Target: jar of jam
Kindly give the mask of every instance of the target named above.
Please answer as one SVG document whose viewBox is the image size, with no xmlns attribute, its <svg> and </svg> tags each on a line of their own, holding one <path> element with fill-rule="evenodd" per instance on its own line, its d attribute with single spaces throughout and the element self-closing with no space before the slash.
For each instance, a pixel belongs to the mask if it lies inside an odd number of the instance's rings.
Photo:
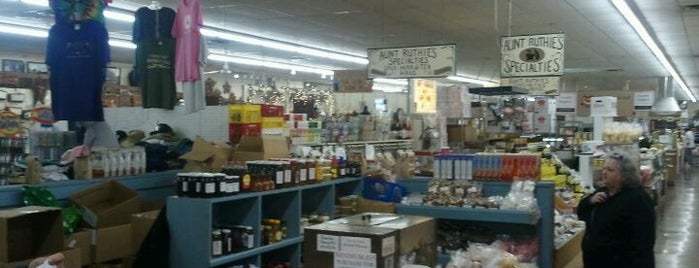
<svg viewBox="0 0 699 268">
<path fill-rule="evenodd" d="M 216 188 L 215 191 L 215 196 L 219 197 L 227 195 L 226 191 L 227 187 L 227 183 L 225 179 L 226 175 L 223 173 L 214 173 L 213 175 L 215 179 Z"/>
<path fill-rule="evenodd" d="M 193 191 L 192 197 L 199 198 L 203 197 L 204 195 L 204 189 L 202 179 L 202 174 L 204 173 L 190 173 L 190 181 L 189 185 L 192 186 L 189 188 L 194 190 Z"/>
<path fill-rule="evenodd" d="M 203 196 L 204 198 L 208 198 L 215 197 L 217 193 L 216 191 L 217 187 L 216 179 L 213 173 L 203 173 L 201 177 L 204 185 L 204 189 Z"/>
<path fill-rule="evenodd" d="M 177 189 L 177 196 L 180 197 L 186 197 L 189 195 L 188 174 L 190 173 L 177 173 L 176 177 Z"/>
<path fill-rule="evenodd" d="M 311 183 L 316 183 L 316 174 L 315 165 L 314 161 L 309 158 L 307 158 L 305 162 L 306 166 L 307 175 L 308 183 L 313 184 Z"/>
<path fill-rule="evenodd" d="M 299 167 L 299 180 L 301 185 L 309 184 L 308 183 L 308 171 L 305 159 L 299 159 L 297 160 L 297 164 Z"/>
<path fill-rule="evenodd" d="M 222 254 L 225 255 L 233 253 L 233 244 L 231 230 L 229 229 L 221 229 L 222 239 Z"/>
<path fill-rule="evenodd" d="M 275 188 L 278 189 L 284 188 L 284 168 L 282 162 L 274 162 L 273 166 L 275 182 Z"/>
<path fill-rule="evenodd" d="M 218 229 L 214 229 L 211 234 L 212 247 L 212 255 L 213 257 L 217 257 L 222 255 L 222 249 L 223 239 L 221 231 Z"/>
<path fill-rule="evenodd" d="M 284 172 L 284 187 L 291 187 L 293 186 L 293 182 L 292 171 L 291 162 L 287 161 L 283 161 L 282 164 L 283 164 Z"/>
</svg>

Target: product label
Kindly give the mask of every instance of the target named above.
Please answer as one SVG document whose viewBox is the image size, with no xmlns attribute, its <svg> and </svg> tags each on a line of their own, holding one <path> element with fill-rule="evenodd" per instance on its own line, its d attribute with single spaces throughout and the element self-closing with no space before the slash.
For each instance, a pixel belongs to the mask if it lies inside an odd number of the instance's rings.
<svg viewBox="0 0 699 268">
<path fill-rule="evenodd" d="M 316 170 L 314 169 L 310 169 L 308 173 L 308 180 L 312 181 L 316 180 Z"/>
<path fill-rule="evenodd" d="M 238 182 L 232 182 L 234 183 L 229 183 L 230 188 L 231 186 L 231 191 L 232 193 L 236 193 L 240 191 L 240 183 Z"/>
<path fill-rule="evenodd" d="M 285 170 L 284 173 L 284 182 L 287 183 L 291 183 L 292 181 L 292 175 L 291 170 Z"/>
<path fill-rule="evenodd" d="M 341 247 L 340 247 L 343 252 L 352 252 L 367 253 L 371 252 L 371 240 L 368 238 L 358 237 L 354 237 L 342 236 L 340 240 Z"/>
<path fill-rule="evenodd" d="M 228 193 L 228 183 L 224 182 L 226 181 L 223 181 L 219 182 L 219 191 L 223 193 Z"/>
<path fill-rule="evenodd" d="M 195 193 L 201 193 L 202 191 L 201 186 L 201 182 L 195 182 Z"/>
<path fill-rule="evenodd" d="M 340 251 L 340 241 L 338 236 L 330 235 L 318 234 L 317 239 L 317 251 L 333 252 L 337 252 Z"/>
<path fill-rule="evenodd" d="M 227 247 L 226 252 L 233 252 L 232 243 L 233 245 L 232 237 L 229 236 L 227 239 Z"/>
<path fill-rule="evenodd" d="M 243 246 L 247 248 L 248 249 L 253 248 L 254 236 L 251 234 L 244 233 L 242 236 Z"/>
<path fill-rule="evenodd" d="M 182 186 L 182 192 L 188 192 L 188 186 L 189 186 L 187 181 L 182 181 L 180 182 Z"/>
<path fill-rule="evenodd" d="M 278 171 L 276 172 L 276 176 L 275 178 L 276 184 L 283 184 L 284 182 L 284 171 Z"/>
<path fill-rule="evenodd" d="M 212 255 L 217 256 L 221 255 L 222 253 L 222 241 L 218 240 L 220 241 L 213 241 L 212 246 Z"/>
<path fill-rule="evenodd" d="M 300 174 L 300 181 L 303 182 L 307 181 L 307 179 L 308 169 L 301 169 Z"/>
<path fill-rule="evenodd" d="M 334 252 L 334 268 L 377 268 L 376 258 L 376 254 L 372 253 L 341 252 Z"/>
<path fill-rule="evenodd" d="M 215 193 L 215 183 L 206 183 L 205 186 L 205 193 L 210 194 Z"/>
<path fill-rule="evenodd" d="M 341 169 L 340 170 L 340 175 L 344 177 L 346 174 L 346 170 L 347 169 L 343 168 Z"/>
<path fill-rule="evenodd" d="M 251 180 L 251 176 L 250 174 L 246 174 L 243 176 L 242 183 L 242 188 L 248 190 L 246 189 L 250 189 Z"/>
</svg>

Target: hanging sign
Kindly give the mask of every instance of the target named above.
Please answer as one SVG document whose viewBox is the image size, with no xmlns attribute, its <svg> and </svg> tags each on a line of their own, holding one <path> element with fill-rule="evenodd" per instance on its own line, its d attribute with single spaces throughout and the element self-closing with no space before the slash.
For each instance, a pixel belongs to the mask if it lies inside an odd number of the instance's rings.
<svg viewBox="0 0 699 268">
<path fill-rule="evenodd" d="M 368 49 L 367 56 L 369 61 L 368 66 L 368 78 L 421 78 L 444 77 L 451 76 L 456 74 L 455 49 L 456 45 L 427 46 L 396 48 L 386 48 Z"/>
<path fill-rule="evenodd" d="M 501 37 L 501 77 L 543 76 L 558 76 L 563 75 L 564 67 L 564 58 L 565 36 L 563 33 L 555 34 Z"/>
<path fill-rule="evenodd" d="M 634 98 L 633 96 L 634 106 L 634 110 L 637 111 L 649 111 L 653 105 L 655 101 L 655 92 L 653 91 L 636 91 L 638 92 L 634 92 Z"/>
<path fill-rule="evenodd" d="M 566 114 L 575 115 L 576 111 L 577 103 L 577 92 L 561 92 L 559 96 L 557 96 L 556 101 L 556 113 L 561 114 Z"/>
<path fill-rule="evenodd" d="M 373 81 L 368 79 L 366 72 L 363 70 L 334 70 L 334 79 L 335 91 L 345 93 L 372 92 Z"/>
<path fill-rule="evenodd" d="M 528 89 L 528 95 L 558 95 L 560 92 L 560 76 L 545 76 L 543 77 L 519 77 L 501 78 L 501 86 L 515 86 L 523 88 Z"/>
<path fill-rule="evenodd" d="M 436 82 L 431 80 L 417 79 L 410 80 L 413 84 L 413 99 L 415 107 L 415 113 L 437 113 L 437 86 Z"/>
</svg>

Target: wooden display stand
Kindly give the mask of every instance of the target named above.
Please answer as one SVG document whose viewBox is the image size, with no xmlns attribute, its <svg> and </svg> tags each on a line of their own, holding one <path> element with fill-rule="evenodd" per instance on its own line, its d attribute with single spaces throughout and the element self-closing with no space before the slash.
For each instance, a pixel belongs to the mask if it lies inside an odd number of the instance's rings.
<svg viewBox="0 0 699 268">
<path fill-rule="evenodd" d="M 554 254 L 554 268 L 563 268 L 576 258 L 581 252 L 581 245 L 584 234 L 584 230 L 582 230 L 577 233 L 570 239 L 566 243 L 555 249 Z"/>
</svg>

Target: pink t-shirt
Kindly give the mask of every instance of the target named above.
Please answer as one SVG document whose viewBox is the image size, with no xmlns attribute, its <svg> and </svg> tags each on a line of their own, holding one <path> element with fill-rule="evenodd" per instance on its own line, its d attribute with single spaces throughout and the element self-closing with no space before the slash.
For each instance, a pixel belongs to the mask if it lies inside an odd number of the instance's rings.
<svg viewBox="0 0 699 268">
<path fill-rule="evenodd" d="M 199 31 L 203 24 L 201 13 L 199 0 L 182 0 L 178 6 L 175 21 L 172 30 L 172 36 L 176 38 L 175 67 L 175 80 L 179 82 L 200 80 L 199 63 L 199 52 L 201 35 Z"/>
</svg>

